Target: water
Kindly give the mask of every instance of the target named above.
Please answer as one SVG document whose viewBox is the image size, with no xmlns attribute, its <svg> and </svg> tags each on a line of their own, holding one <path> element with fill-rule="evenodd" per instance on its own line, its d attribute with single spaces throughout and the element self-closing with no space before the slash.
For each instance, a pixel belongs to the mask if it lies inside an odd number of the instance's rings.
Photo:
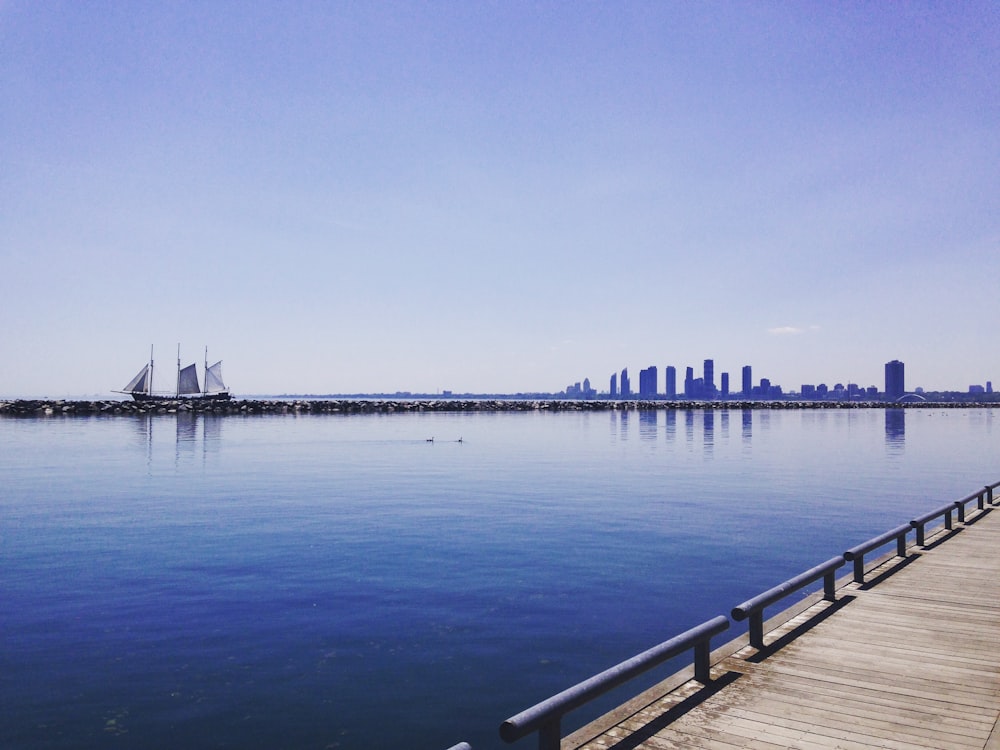
<svg viewBox="0 0 1000 750">
<path fill-rule="evenodd" d="M 466 739 L 477 749 L 500 746 L 498 723 L 525 707 L 708 618 L 866 539 L 999 478 L 1000 436 L 991 410 L 702 411 L 276 416 L 173 416 L 0 419 L 0 633 L 0 746 L 7 748 L 442 748 Z M 568 730 L 609 703 L 567 716 Z"/>
</svg>

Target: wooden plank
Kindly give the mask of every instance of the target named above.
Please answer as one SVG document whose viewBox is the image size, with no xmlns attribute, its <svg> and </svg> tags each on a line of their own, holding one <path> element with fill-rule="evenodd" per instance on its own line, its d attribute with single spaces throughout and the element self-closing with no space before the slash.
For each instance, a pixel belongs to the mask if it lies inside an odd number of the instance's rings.
<svg viewBox="0 0 1000 750">
<path fill-rule="evenodd" d="M 893 571 L 873 585 L 843 582 L 839 603 L 805 602 L 764 636 L 768 647 L 760 654 L 748 646 L 726 647 L 724 657 L 713 665 L 713 675 L 726 678 L 716 692 L 689 685 L 675 696 L 669 693 L 622 717 L 608 731 L 578 732 L 585 742 L 563 745 L 588 750 L 609 750 L 624 741 L 623 747 L 654 750 L 756 748 L 764 750 L 781 747 L 902 750 L 913 748 L 967 748 L 1000 750 L 1000 514 L 987 513 L 940 543 L 922 550 L 904 566 L 894 568 L 891 558 L 878 564 L 879 569 Z M 678 715 L 680 702 L 695 695 L 704 697 Z"/>
<path fill-rule="evenodd" d="M 883 690 L 850 687 L 787 675 L 783 675 L 780 681 L 776 681 L 777 687 L 772 689 L 807 691 L 816 696 L 847 705 L 858 702 L 870 710 L 885 712 L 890 711 L 905 719 L 914 718 L 918 719 L 928 716 L 935 716 L 935 721 L 951 725 L 968 724 L 976 727 L 989 729 L 991 725 L 988 717 L 983 715 L 983 711 L 961 704 L 949 705 L 949 715 L 940 715 L 940 701 L 935 698 L 897 695 Z"/>
</svg>

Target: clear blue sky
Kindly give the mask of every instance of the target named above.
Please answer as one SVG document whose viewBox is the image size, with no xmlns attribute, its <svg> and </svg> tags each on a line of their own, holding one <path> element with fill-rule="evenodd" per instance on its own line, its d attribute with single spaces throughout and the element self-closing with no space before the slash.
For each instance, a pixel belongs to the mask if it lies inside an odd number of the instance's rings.
<svg viewBox="0 0 1000 750">
<path fill-rule="evenodd" d="M 997 306 L 1000 274 L 1000 3 L 637 2 L 47 2 L 0 0 L 0 396 L 101 395 L 126 384 L 156 345 L 159 387 L 170 387 L 178 341 L 186 362 L 221 358 L 235 393 L 558 390 L 585 377 L 604 390 L 613 370 L 700 364 L 709 356 L 735 379 L 744 364 L 790 390 L 808 382 L 882 384 L 885 361 L 904 360 L 908 388 L 961 389 L 991 379 L 1000 388 Z"/>
</svg>

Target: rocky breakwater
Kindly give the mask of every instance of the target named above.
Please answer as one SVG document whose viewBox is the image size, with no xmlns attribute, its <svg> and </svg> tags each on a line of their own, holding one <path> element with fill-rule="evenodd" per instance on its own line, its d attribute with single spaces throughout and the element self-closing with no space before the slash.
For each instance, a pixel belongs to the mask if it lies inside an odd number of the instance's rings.
<svg viewBox="0 0 1000 750">
<path fill-rule="evenodd" d="M 200 413 L 222 415 L 283 414 L 355 414 L 378 413 L 465 412 L 520 412 L 539 411 L 562 412 L 582 411 L 685 410 L 699 409 L 728 410 L 753 409 L 842 409 L 847 408 L 954 407 L 978 405 L 951 402 L 947 403 L 891 404 L 886 402 L 798 401 L 794 400 L 764 401 L 727 400 L 723 401 L 630 400 L 508 399 L 493 398 L 473 399 L 380 399 L 347 398 L 343 399 L 324 399 L 268 400 L 250 399 L 226 401 L 196 400 L 172 400 L 145 402 L 114 400 L 18 400 L 0 401 L 0 416 L 40 417 L 45 416 L 98 416 L 107 415 Z"/>
<path fill-rule="evenodd" d="M 560 411 L 603 410 L 628 407 L 622 402 L 599 401 L 474 399 L 434 399 L 424 400 L 356 399 L 241 400 L 223 401 L 199 400 L 168 400 L 139 402 L 119 400 L 48 400 L 44 399 L 0 401 L 0 415 L 15 416 L 86 416 L 144 414 L 170 414 L 186 412 L 227 415 L 268 414 L 349 414 L 382 413 L 535 411 L 545 410 Z"/>
</svg>

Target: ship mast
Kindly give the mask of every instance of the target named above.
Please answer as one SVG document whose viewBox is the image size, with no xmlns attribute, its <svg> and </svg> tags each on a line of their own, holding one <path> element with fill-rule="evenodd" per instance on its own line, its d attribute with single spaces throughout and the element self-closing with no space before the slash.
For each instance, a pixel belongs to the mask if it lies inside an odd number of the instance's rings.
<svg viewBox="0 0 1000 750">
<path fill-rule="evenodd" d="M 147 395 L 152 395 L 153 370 L 153 366 L 154 362 L 153 357 L 153 346 L 151 343 L 151 349 L 149 371 L 148 381 L 146 385 L 146 391 Z"/>
<path fill-rule="evenodd" d="M 175 398 L 179 396 L 180 392 L 180 386 L 181 368 L 180 349 L 180 345 L 178 342 L 177 369 L 177 375 L 175 393 Z"/>
</svg>

